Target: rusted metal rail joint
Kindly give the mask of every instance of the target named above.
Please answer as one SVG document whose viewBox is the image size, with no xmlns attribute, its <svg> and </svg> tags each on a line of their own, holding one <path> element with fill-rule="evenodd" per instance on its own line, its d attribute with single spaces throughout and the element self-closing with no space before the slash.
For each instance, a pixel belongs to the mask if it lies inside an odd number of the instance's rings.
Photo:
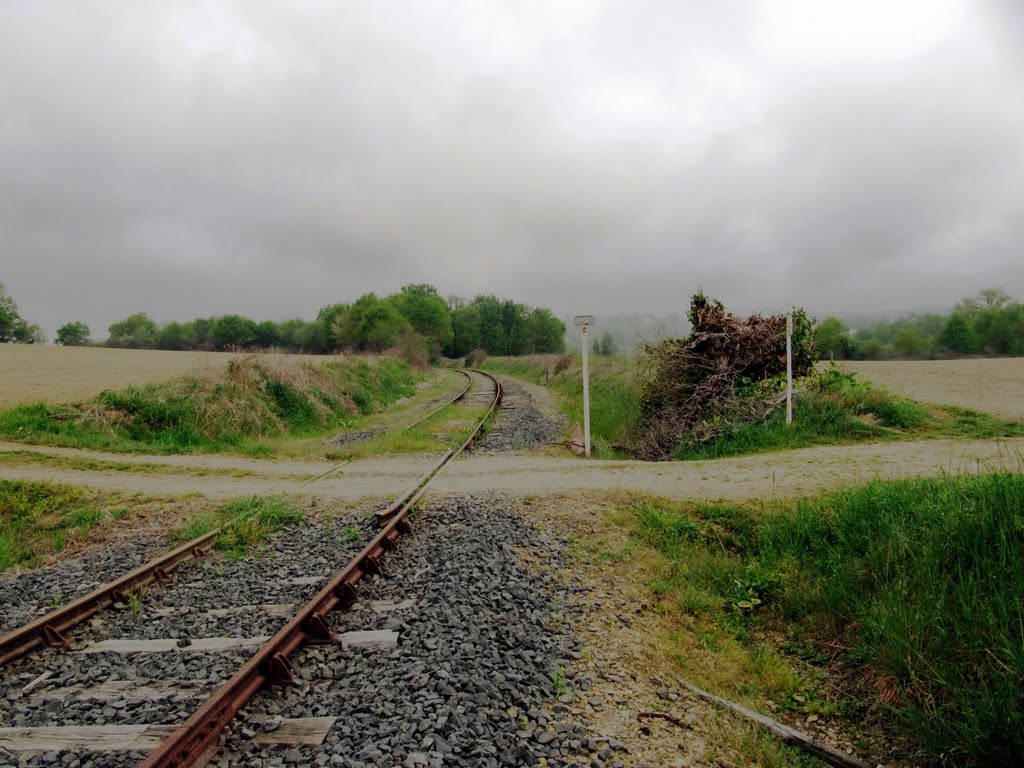
<svg viewBox="0 0 1024 768">
<path fill-rule="evenodd" d="M 66 648 L 72 643 L 65 635 L 68 629 L 84 621 L 102 609 L 116 602 L 128 603 L 131 594 L 136 594 L 146 586 L 155 581 L 162 583 L 170 580 L 170 574 L 178 565 L 203 555 L 219 532 L 214 530 L 138 567 L 113 581 L 11 632 L 0 637 L 0 666 L 5 665 L 43 644 L 53 647 Z"/>
<path fill-rule="evenodd" d="M 499 381 L 489 374 L 479 372 L 493 381 L 495 388 L 494 401 L 472 434 L 455 452 L 450 450 L 408 490 L 384 511 L 388 519 L 378 533 L 354 559 L 332 577 L 317 595 L 313 598 L 222 686 L 140 764 L 140 768 L 164 768 L 206 765 L 217 752 L 221 733 L 263 686 L 270 684 L 290 684 L 294 682 L 293 669 L 288 657 L 305 643 L 331 643 L 335 636 L 327 617 L 334 609 L 351 607 L 357 600 L 355 586 L 364 575 L 382 573 L 381 560 L 385 552 L 396 549 L 398 536 L 411 531 L 410 512 L 425 492 L 428 484 L 455 457 L 472 443 L 500 403 L 501 391 Z"/>
</svg>

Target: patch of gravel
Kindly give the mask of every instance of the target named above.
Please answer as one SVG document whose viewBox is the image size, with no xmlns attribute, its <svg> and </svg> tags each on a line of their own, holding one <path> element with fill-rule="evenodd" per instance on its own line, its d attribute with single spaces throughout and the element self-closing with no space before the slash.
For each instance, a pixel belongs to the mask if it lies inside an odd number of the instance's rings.
<svg viewBox="0 0 1024 768">
<path fill-rule="evenodd" d="M 369 430 L 343 433 L 324 441 L 324 444 L 328 446 L 337 446 L 351 443 L 367 441 L 374 438 L 379 434 L 384 434 L 388 430 L 380 429 L 371 429 Z"/>
<path fill-rule="evenodd" d="M 501 409 L 495 423 L 474 449 L 478 452 L 507 452 L 534 448 L 557 440 L 565 427 L 565 418 L 556 410 L 551 402 L 549 393 L 544 388 L 512 378 L 498 376 L 503 392 Z"/>
<path fill-rule="evenodd" d="M 4 606 L 0 619 L 0 634 L 14 629 L 66 602 L 85 594 L 156 556 L 169 548 L 163 537 L 148 536 L 134 540 L 120 540 L 113 544 L 87 553 L 75 559 L 0 578 L 0 605 Z"/>
<path fill-rule="evenodd" d="M 260 551 L 236 561 L 214 556 L 180 568 L 173 583 L 148 590 L 135 612 L 127 607 L 101 612 L 86 625 L 71 631 L 77 647 L 103 639 L 142 639 L 177 638 L 179 646 L 187 647 L 192 639 L 210 637 L 253 637 L 273 634 L 287 621 L 287 616 L 255 607 L 270 604 L 297 607 L 310 598 L 330 575 L 355 555 L 373 533 L 371 520 L 339 516 L 327 521 L 313 521 L 283 529 Z M 229 677 L 253 653 L 253 648 L 217 652 L 115 653 L 76 654 L 43 649 L 16 661 L 0 681 L 0 698 L 7 705 L 0 710 L 0 727 L 117 724 L 172 724 L 184 720 L 214 687 Z M 114 699 L 84 698 L 54 691 L 59 688 L 97 684 L 112 681 L 129 681 L 141 685 L 175 688 L 176 694 L 162 698 L 134 697 L 127 693 Z M 84 753 L 60 753 L 60 765 L 136 765 L 141 757 L 135 753 L 96 756 Z M 54 755 L 21 756 L 17 766 L 54 765 Z M 29 694 L 21 689 L 46 671 L 51 676 Z M 236 609 L 225 613 L 211 609 Z M 6 764 L 0 751 L 0 765 Z"/>
<path fill-rule="evenodd" d="M 389 650 L 344 649 L 340 644 L 306 647 L 293 661 L 302 679 L 298 686 L 264 693 L 245 710 L 246 721 L 236 722 L 215 765 L 280 766 L 486 766 L 623 766 L 622 744 L 593 736 L 580 712 L 575 680 L 581 655 L 571 633 L 565 606 L 573 600 L 579 587 L 561 582 L 558 573 L 563 561 L 562 543 L 525 523 L 520 516 L 491 497 L 453 497 L 434 503 L 414 521 L 415 533 L 402 539 L 401 550 L 387 561 L 384 576 L 367 578 L 359 584 L 360 601 L 351 611 L 331 616 L 337 632 L 387 629 L 398 633 L 398 646 Z M 249 738 L 282 718 L 337 716 L 323 746 L 282 749 L 256 745 Z M 416 602 L 401 610 L 377 612 L 369 601 Z"/>
</svg>

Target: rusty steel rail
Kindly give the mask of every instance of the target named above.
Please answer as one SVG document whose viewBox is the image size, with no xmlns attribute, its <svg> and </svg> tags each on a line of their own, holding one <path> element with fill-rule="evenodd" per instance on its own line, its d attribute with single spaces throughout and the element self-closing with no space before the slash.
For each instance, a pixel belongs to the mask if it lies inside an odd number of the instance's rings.
<svg viewBox="0 0 1024 768">
<path fill-rule="evenodd" d="M 463 399 L 472 386 L 472 378 L 464 370 L 454 369 L 466 376 L 467 380 L 466 386 L 457 395 L 418 420 L 403 428 L 400 432 L 405 432 L 414 428 L 429 419 L 449 406 Z"/>
<path fill-rule="evenodd" d="M 128 603 L 130 596 L 154 581 L 163 583 L 170 579 L 170 572 L 179 565 L 205 554 L 205 549 L 216 537 L 219 531 L 213 530 L 128 572 L 111 582 L 0 637 L 0 666 L 5 665 L 35 648 L 45 644 L 52 647 L 67 648 L 72 643 L 63 633 L 115 602 Z"/>
<path fill-rule="evenodd" d="M 331 643 L 335 638 L 327 618 L 329 613 L 338 608 L 346 609 L 357 601 L 356 584 L 366 574 L 382 573 L 381 559 L 386 552 L 397 549 L 397 537 L 412 530 L 409 516 L 415 504 L 425 492 L 430 481 L 440 473 L 448 463 L 472 443 L 500 403 L 501 387 L 496 378 L 481 371 L 475 371 L 491 379 L 495 387 L 494 398 L 488 410 L 468 439 L 458 449 L 447 451 L 435 465 L 380 516 L 388 518 L 379 532 L 348 564 L 335 574 L 315 596 L 226 682 L 140 764 L 140 768 L 198 767 L 206 765 L 217 752 L 221 733 L 260 689 L 269 684 L 290 684 L 294 682 L 294 670 L 288 657 L 305 643 Z"/>
</svg>

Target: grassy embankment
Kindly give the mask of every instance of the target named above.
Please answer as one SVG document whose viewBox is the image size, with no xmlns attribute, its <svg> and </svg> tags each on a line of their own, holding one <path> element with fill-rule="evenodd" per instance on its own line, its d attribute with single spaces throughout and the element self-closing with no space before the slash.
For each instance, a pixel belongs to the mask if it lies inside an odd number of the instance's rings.
<svg viewBox="0 0 1024 768">
<path fill-rule="evenodd" d="M 877 441 L 953 438 L 986 439 L 1024 435 L 1024 424 L 953 406 L 925 406 L 892 393 L 853 375 L 832 370 L 801 381 L 795 397 L 793 425 L 786 425 L 784 407 L 780 407 L 756 424 L 741 425 L 708 444 L 682 443 L 674 457 L 685 460 L 749 454 L 824 445 Z M 634 361 L 592 357 L 591 369 L 591 428 L 595 455 L 600 458 L 617 458 L 625 454 L 615 446 L 629 446 L 640 415 Z M 518 358 L 487 358 L 482 367 L 549 387 L 570 423 L 582 420 L 581 364 L 579 358 L 540 355 Z"/>
<path fill-rule="evenodd" d="M 413 394 L 417 380 L 422 377 L 405 364 L 390 358 L 343 358 L 327 363 L 306 363 L 297 358 L 281 362 L 255 356 L 234 359 L 220 372 L 203 372 L 160 383 L 103 392 L 89 401 L 65 406 L 38 402 L 0 411 L 0 437 L 26 442 L 132 453 L 182 453 L 232 451 L 253 455 L 275 453 L 275 439 L 301 439 L 349 427 L 356 418 Z"/>
<path fill-rule="evenodd" d="M 853 732 L 872 711 L 887 711 L 898 731 L 914 737 L 924 757 L 980 764 L 1021 764 L 1024 756 L 1024 473 L 879 483 L 797 502 L 750 505 L 677 504 L 657 499 L 634 499 L 616 522 L 631 530 L 633 546 L 656 551 L 648 576 L 672 627 L 668 642 L 684 676 L 724 696 L 758 707 L 798 711 L 800 719 L 813 715 L 843 717 Z"/>
<path fill-rule="evenodd" d="M 130 516 L 150 511 L 162 518 L 166 516 L 166 503 L 141 497 L 102 493 L 94 490 L 50 483 L 0 479 L 0 573 L 16 565 L 29 568 L 73 545 L 104 537 Z M 215 546 L 231 556 L 240 556 L 284 525 L 301 522 L 305 516 L 286 500 L 276 497 L 254 497 L 215 507 L 205 507 L 203 502 L 195 502 L 199 510 L 171 536 L 174 541 L 187 541 L 215 528 L 223 528 Z M 175 512 L 181 508 L 181 501 L 174 501 Z"/>
</svg>

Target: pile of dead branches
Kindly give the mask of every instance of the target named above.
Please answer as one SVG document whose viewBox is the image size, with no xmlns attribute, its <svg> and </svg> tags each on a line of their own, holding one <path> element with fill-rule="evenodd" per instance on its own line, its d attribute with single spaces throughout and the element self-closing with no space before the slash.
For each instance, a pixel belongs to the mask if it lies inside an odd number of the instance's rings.
<svg viewBox="0 0 1024 768">
<path fill-rule="evenodd" d="M 650 459 L 669 458 L 682 443 L 698 444 L 708 442 L 744 424 L 763 418 L 781 402 L 780 391 L 784 388 L 786 372 L 786 317 L 757 315 L 742 319 L 725 311 L 723 304 L 699 293 L 692 297 L 689 317 L 693 330 L 689 337 L 643 346 L 639 356 L 641 419 L 638 439 L 633 447 L 640 457 Z M 810 372 L 814 362 L 812 323 L 801 309 L 794 311 L 793 357 L 794 379 Z"/>
</svg>

